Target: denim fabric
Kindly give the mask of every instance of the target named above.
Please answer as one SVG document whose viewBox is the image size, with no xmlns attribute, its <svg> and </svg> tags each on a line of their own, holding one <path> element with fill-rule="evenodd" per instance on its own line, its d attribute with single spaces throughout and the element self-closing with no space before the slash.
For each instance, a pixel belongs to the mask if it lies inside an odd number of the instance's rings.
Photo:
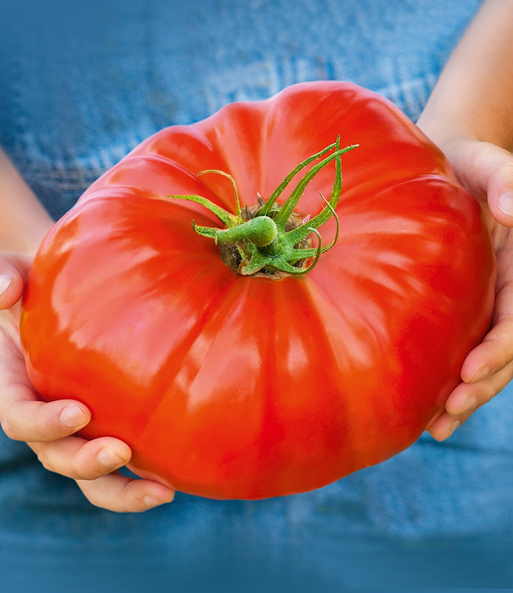
<svg viewBox="0 0 513 593">
<path fill-rule="evenodd" d="M 122 586 L 125 591 L 138 590 L 142 582 L 148 590 L 207 591 L 339 591 L 345 588 L 513 587 L 513 571 L 507 559 L 513 550 L 511 517 L 513 405 L 509 388 L 469 420 L 448 442 L 438 443 L 426 435 L 405 452 L 376 467 L 368 468 L 315 492 L 257 502 L 211 501 L 177 493 L 174 504 L 139 515 L 118 515 L 89 506 L 72 480 L 44 471 L 26 445 L 9 441 L 0 431 L 0 569 L 9 591 L 54 591 L 95 589 L 101 592 Z M 267 98 L 289 84 L 316 79 L 347 79 L 387 95 L 415 121 L 420 113 L 442 67 L 477 8 L 479 1 L 377 0 L 191 0 L 181 2 L 152 0 L 106 0 L 79 4 L 64 1 L 31 3 L 21 1 L 6 3 L 0 16 L 0 142 L 53 216 L 60 217 L 95 179 L 146 137 L 167 125 L 191 123 L 207 116 L 230 101 Z"/>
<path fill-rule="evenodd" d="M 56 218 L 69 208 L 90 183 L 145 138 L 166 125 L 189 123 L 205 117 L 233 100 L 265 99 L 291 83 L 319 79 L 350 80 L 387 95 L 416 120 L 441 68 L 477 6 L 478 0 L 441 1 L 397 0 L 392 1 L 290 0 L 135 0 L 123 3 L 119 0 L 94 1 L 82 5 L 64 0 L 33 2 L 9 0 L 0 17 L 0 90 L 0 144 L 4 146 L 39 196 Z"/>
</svg>

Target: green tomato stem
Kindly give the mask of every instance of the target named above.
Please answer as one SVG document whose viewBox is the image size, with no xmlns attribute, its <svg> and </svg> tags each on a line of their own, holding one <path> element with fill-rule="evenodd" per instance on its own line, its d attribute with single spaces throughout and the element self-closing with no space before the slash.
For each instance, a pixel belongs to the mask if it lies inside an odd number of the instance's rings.
<svg viewBox="0 0 513 593">
<path fill-rule="evenodd" d="M 266 247 L 273 243 L 277 236 L 277 228 L 273 219 L 266 216 L 260 216 L 249 220 L 237 226 L 227 229 L 217 231 L 215 238 L 217 244 L 236 243 L 243 241 L 248 241 L 259 247 Z"/>
<path fill-rule="evenodd" d="M 239 273 L 246 276 L 261 272 L 270 277 L 269 270 L 275 270 L 285 275 L 302 275 L 312 270 L 319 260 L 321 254 L 332 248 L 338 239 L 339 231 L 339 221 L 335 209 L 340 198 L 342 185 L 341 162 L 341 155 L 354 149 L 358 145 L 352 145 L 340 150 L 340 138 L 336 142 L 296 166 L 276 189 L 264 204 L 259 196 L 260 207 L 250 213 L 248 209 L 241 210 L 239 198 L 234 179 L 229 174 L 215 170 L 208 170 L 197 174 L 217 173 L 227 177 L 232 183 L 235 194 L 237 214 L 232 214 L 202 196 L 192 195 L 167 197 L 189 200 L 200 204 L 212 212 L 227 228 L 223 229 L 192 225 L 199 235 L 213 239 L 221 248 L 223 261 Z M 299 224 L 294 216 L 294 210 L 310 181 L 325 167 L 335 160 L 335 180 L 329 202 L 320 194 L 326 206 L 312 219 Z M 282 206 L 276 203 L 277 198 L 297 173 L 306 166 L 335 148 L 333 153 L 310 168 L 300 181 Z M 323 248 L 321 236 L 317 229 L 333 216 L 337 223 L 337 231 L 334 240 Z M 315 234 L 318 238 L 318 248 L 310 248 L 305 241 L 310 234 Z M 306 261 L 313 257 L 315 261 L 308 267 L 304 267 Z"/>
</svg>

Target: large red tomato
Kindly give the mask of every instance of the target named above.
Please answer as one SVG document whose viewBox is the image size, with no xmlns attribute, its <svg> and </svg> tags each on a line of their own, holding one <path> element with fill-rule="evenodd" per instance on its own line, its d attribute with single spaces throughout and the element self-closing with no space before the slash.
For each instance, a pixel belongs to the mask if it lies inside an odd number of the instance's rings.
<svg viewBox="0 0 513 593">
<path fill-rule="evenodd" d="M 36 255 L 24 296 L 21 333 L 30 378 L 43 399 L 73 398 L 86 404 L 92 412 L 92 422 L 81 432 L 88 438 L 109 435 L 123 439 L 134 450 L 130 468 L 142 476 L 157 479 L 180 491 L 208 497 L 253 499 L 295 493 L 321 487 L 363 467 L 381 462 L 412 444 L 436 415 L 457 383 L 463 359 L 488 330 L 493 306 L 495 265 L 492 247 L 477 202 L 459 185 L 442 153 L 390 103 L 375 94 L 346 82 L 317 82 L 292 86 L 268 101 L 231 104 L 198 124 L 170 127 L 149 138 L 89 188 L 76 205 L 51 229 Z M 274 192 L 293 170 L 295 175 L 277 198 Z M 232 180 L 221 172 L 233 177 L 242 207 L 238 209 Z M 338 146 L 359 145 L 341 156 Z M 340 165 L 343 170 L 343 188 L 340 196 Z M 221 220 L 231 229 L 223 236 Z"/>
</svg>

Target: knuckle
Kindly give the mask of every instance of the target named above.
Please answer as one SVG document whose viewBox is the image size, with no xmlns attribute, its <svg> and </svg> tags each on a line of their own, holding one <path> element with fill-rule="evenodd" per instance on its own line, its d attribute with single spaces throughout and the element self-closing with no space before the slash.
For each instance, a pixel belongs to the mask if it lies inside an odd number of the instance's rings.
<svg viewBox="0 0 513 593">
<path fill-rule="evenodd" d="M 103 468 L 86 456 L 84 458 L 84 451 L 79 450 L 72 459 L 70 463 L 70 477 L 76 480 L 82 480 L 89 482 L 93 481 L 101 477 L 105 472 L 104 468 Z"/>
<path fill-rule="evenodd" d="M 96 479 L 101 475 L 96 467 L 92 465 L 88 459 L 84 457 L 83 453 L 79 448 L 74 454 L 69 461 L 68 470 L 68 476 L 75 480 L 82 480 L 86 482 L 90 482 Z"/>
<path fill-rule="evenodd" d="M 18 434 L 14 426 L 7 418 L 3 418 L 0 422 L 1 427 L 6 436 L 12 440 L 21 440 L 18 438 Z"/>
<path fill-rule="evenodd" d="M 497 372 L 506 366 L 511 362 L 512 354 L 510 351 L 508 340 L 503 336 L 497 336 L 495 337 L 490 337 L 487 341 L 493 349 L 494 360 L 494 364 L 490 364 L 493 373 Z"/>
<path fill-rule="evenodd" d="M 94 489 L 88 488 L 81 479 L 76 479 L 77 484 L 87 500 L 94 506 L 101 508 L 105 508 L 100 503 L 100 502 L 95 495 Z"/>
<path fill-rule="evenodd" d="M 74 458 L 72 458 L 68 463 L 66 474 L 69 477 L 76 480 L 79 479 L 83 479 L 82 473 L 79 462 Z"/>
<path fill-rule="evenodd" d="M 36 416 L 34 423 L 32 427 L 32 440 L 37 441 L 44 442 L 50 440 L 52 435 L 49 432 L 48 428 L 45 426 L 42 417 Z"/>
<path fill-rule="evenodd" d="M 4 412 L 0 422 L 3 431 L 11 440 L 36 442 L 50 440 L 47 436 L 50 436 L 48 427 L 44 425 L 43 420 L 39 414 L 26 414 L 23 410 L 13 404 Z"/>
<path fill-rule="evenodd" d="M 505 183 L 509 183 L 513 182 L 513 160 L 508 160 L 510 161 L 505 162 L 499 170 L 498 174 L 504 179 Z"/>
<path fill-rule="evenodd" d="M 2 415 L 0 418 L 0 425 L 2 429 L 6 436 L 12 440 L 24 440 L 21 435 L 18 424 L 20 424 L 16 420 L 17 416 L 14 412 L 14 405 L 6 406 L 2 411 Z"/>
<path fill-rule="evenodd" d="M 68 477 L 73 477 L 73 469 L 70 470 L 69 463 L 59 450 L 55 448 L 54 443 L 44 443 L 38 441 L 29 444 L 36 454 L 39 461 L 45 470 Z"/>
<path fill-rule="evenodd" d="M 87 500 L 94 506 L 101 509 L 108 510 L 112 512 L 120 512 L 118 507 L 119 503 L 111 504 L 112 501 L 106 500 L 105 496 L 96 491 L 95 487 L 87 487 L 78 480 L 77 479 L 77 483 L 82 491 Z"/>
<path fill-rule="evenodd" d="M 506 183 L 513 181 L 513 160 L 507 159 L 509 160 L 500 160 L 494 168 L 491 175 L 491 182 Z M 495 157 L 495 153 L 496 147 L 491 147 L 487 155 L 491 158 Z"/>
<path fill-rule="evenodd" d="M 103 476 L 102 472 L 95 468 L 93 469 L 85 467 L 78 465 L 73 470 L 72 478 L 88 481 L 93 481 Z"/>
<path fill-rule="evenodd" d="M 499 386 L 494 385 L 490 385 L 484 392 L 482 395 L 482 402 L 480 403 L 487 403 L 491 401 L 501 390 Z"/>
<path fill-rule="evenodd" d="M 47 455 L 46 450 L 42 449 L 37 452 L 37 458 L 45 470 L 52 472 L 57 473 L 56 467 L 55 466 L 51 459 L 51 456 Z"/>
</svg>

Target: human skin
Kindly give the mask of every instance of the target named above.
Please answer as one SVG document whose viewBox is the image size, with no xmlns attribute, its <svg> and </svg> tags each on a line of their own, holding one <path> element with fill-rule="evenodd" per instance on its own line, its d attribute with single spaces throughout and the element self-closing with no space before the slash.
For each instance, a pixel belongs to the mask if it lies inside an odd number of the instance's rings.
<svg viewBox="0 0 513 593">
<path fill-rule="evenodd" d="M 513 3 L 509 0 L 487 0 L 448 63 L 417 125 L 446 152 L 461 183 L 471 191 L 481 205 L 494 242 L 498 266 L 497 298 L 492 330 L 467 357 L 461 371 L 462 381 L 448 398 L 445 411 L 429 426 L 429 431 L 436 440 L 444 440 L 478 408 L 503 389 L 513 377 L 513 264 L 513 230 L 513 69 L 507 64 L 513 64 Z M 5 157 L 0 152 L 0 220 L 8 222 L 0 230 L 0 417 L 3 429 L 10 438 L 27 442 L 47 469 L 75 479 L 89 501 L 97 506 L 120 512 L 137 512 L 172 500 L 174 492 L 161 484 L 147 480 L 131 480 L 115 471 L 130 460 L 131 451 L 126 444 L 112 437 L 87 441 L 73 434 L 89 422 L 90 414 L 85 405 L 67 400 L 45 404 L 39 400 L 27 377 L 18 339 L 19 303 L 28 266 L 41 240 L 53 222 L 32 192 Z"/>
<path fill-rule="evenodd" d="M 155 481 L 131 479 L 115 471 L 130 460 L 131 450 L 124 442 L 108 437 L 88 441 L 73 434 L 88 423 L 91 414 L 83 404 L 69 400 L 47 403 L 40 401 L 31 385 L 27 375 L 18 335 L 21 297 L 25 275 L 40 242 L 54 222 L 26 184 L 4 155 L 0 152 L 0 220 L 10 222 L 0 227 L 0 418 L 3 430 L 10 438 L 27 442 L 47 469 L 75 479 L 89 501 L 97 506 L 120 512 L 138 512 L 172 500 L 174 491 Z"/>
<path fill-rule="evenodd" d="M 513 78 L 513 3 L 509 0 L 487 0 L 479 11 L 445 68 L 418 122 L 419 126 L 447 155 L 461 184 L 467 188 L 481 204 L 493 241 L 497 259 L 498 273 L 495 307 L 492 328 L 481 343 L 467 357 L 462 367 L 461 375 L 462 381 L 447 399 L 444 413 L 428 428 L 431 435 L 438 440 L 445 439 L 481 406 L 489 401 L 513 379 L 513 233 Z"/>
</svg>

